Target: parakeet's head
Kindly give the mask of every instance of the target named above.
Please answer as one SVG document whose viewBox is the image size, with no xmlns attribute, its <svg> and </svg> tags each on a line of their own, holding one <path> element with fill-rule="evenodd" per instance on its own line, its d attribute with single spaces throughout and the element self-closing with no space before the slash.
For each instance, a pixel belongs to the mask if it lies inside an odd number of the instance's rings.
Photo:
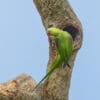
<svg viewBox="0 0 100 100">
<path fill-rule="evenodd" d="M 53 28 L 48 28 L 47 32 L 48 36 L 57 36 L 62 33 L 60 32 L 63 31 L 57 28 L 51 27 Z"/>
</svg>

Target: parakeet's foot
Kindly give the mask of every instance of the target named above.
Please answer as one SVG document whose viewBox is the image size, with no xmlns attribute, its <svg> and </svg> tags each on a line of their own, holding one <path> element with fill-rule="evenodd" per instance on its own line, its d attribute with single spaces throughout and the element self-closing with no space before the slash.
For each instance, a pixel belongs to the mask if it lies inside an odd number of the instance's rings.
<svg viewBox="0 0 100 100">
<path fill-rule="evenodd" d="M 65 68 L 67 64 L 67 66 L 67 67 L 71 69 L 71 67 L 68 62 L 66 65 L 66 63 L 63 63 L 62 68 Z"/>
<path fill-rule="evenodd" d="M 67 66 L 71 69 L 71 67 L 67 62 Z"/>
</svg>

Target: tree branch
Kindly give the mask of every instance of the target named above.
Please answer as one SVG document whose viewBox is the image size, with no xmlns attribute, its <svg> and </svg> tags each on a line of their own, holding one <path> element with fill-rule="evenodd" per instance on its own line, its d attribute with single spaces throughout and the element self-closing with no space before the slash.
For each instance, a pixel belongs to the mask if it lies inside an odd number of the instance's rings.
<svg viewBox="0 0 100 100">
<path fill-rule="evenodd" d="M 68 100 L 68 97 L 70 85 L 71 76 L 74 63 L 76 55 L 82 44 L 82 28 L 81 24 L 76 15 L 72 9 L 68 1 L 64 0 L 33 0 L 40 15 L 44 26 L 47 31 L 48 26 L 49 27 L 56 27 L 62 29 L 71 33 L 74 43 L 73 41 L 74 49 L 73 54 L 70 60 L 69 61 L 70 66 L 71 64 L 71 69 L 68 69 L 68 67 L 63 68 L 62 66 L 61 66 L 54 71 L 50 77 L 48 81 L 46 81 L 37 88 L 34 90 L 35 85 L 36 87 L 36 82 L 29 76 L 25 74 L 22 75 L 18 77 L 11 81 L 9 81 L 0 85 L 0 100 L 39 100 Z M 49 38 L 51 39 L 48 39 L 49 43 L 49 58 L 48 67 L 52 64 L 55 59 L 57 55 L 56 44 L 55 46 L 55 41 L 53 38 Z"/>
<path fill-rule="evenodd" d="M 57 27 L 62 29 L 71 33 L 72 36 L 74 41 L 73 46 L 74 44 L 74 51 L 72 56 L 69 62 L 72 67 L 72 69 L 68 69 L 66 66 L 66 68 L 62 68 L 62 66 L 54 71 L 54 72 L 50 77 L 48 81 L 44 83 L 44 87 L 43 88 L 45 92 L 44 94 L 45 100 L 64 100 L 68 100 L 68 96 L 70 84 L 71 75 L 75 58 L 76 56 L 77 51 L 80 49 L 82 42 L 82 28 L 81 24 L 76 15 L 72 9 L 68 1 L 64 0 L 34 0 L 35 5 L 38 10 L 40 15 L 45 28 L 47 30 L 48 27 Z M 55 46 L 55 42 L 52 38 L 50 39 L 49 40 L 49 46 L 50 44 L 49 51 L 49 60 L 48 67 L 52 64 L 55 59 L 57 55 L 56 44 Z M 67 96 L 67 99 L 66 98 Z"/>
</svg>

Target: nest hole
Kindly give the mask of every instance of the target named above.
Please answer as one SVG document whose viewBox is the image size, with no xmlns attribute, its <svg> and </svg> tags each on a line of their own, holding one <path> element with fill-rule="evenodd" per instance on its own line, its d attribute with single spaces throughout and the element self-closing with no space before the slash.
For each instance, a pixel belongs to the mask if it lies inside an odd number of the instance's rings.
<svg viewBox="0 0 100 100">
<path fill-rule="evenodd" d="M 67 26 L 63 28 L 63 30 L 69 32 L 71 35 L 74 41 L 77 36 L 79 32 L 78 29 L 71 25 L 69 26 Z"/>
</svg>

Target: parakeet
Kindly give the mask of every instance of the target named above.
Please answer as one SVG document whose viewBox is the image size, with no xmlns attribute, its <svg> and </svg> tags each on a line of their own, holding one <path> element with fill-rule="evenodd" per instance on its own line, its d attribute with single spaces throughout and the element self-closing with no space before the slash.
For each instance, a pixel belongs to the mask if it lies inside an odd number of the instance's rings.
<svg viewBox="0 0 100 100">
<path fill-rule="evenodd" d="M 56 43 L 58 53 L 60 56 L 62 60 L 62 64 L 63 62 L 68 65 L 69 68 L 70 66 L 68 63 L 68 61 L 72 54 L 73 50 L 73 41 L 72 37 L 69 32 L 64 31 L 60 29 L 52 27 L 53 28 L 48 28 L 48 36 L 51 37 L 49 36 L 54 36 Z"/>
<path fill-rule="evenodd" d="M 35 88 L 39 86 L 43 80 L 47 80 L 54 70 L 60 66 L 62 63 L 65 67 L 66 63 L 69 68 L 71 66 L 68 64 L 68 60 L 69 60 L 72 54 L 73 50 L 73 40 L 71 35 L 69 35 L 71 34 L 67 32 L 57 28 L 51 27 L 52 28 L 48 28 L 47 33 L 48 33 L 48 37 L 54 37 L 55 40 L 58 53 L 58 55 L 53 63 L 49 68 L 50 68 L 48 72 L 41 81 L 37 84 Z"/>
</svg>

